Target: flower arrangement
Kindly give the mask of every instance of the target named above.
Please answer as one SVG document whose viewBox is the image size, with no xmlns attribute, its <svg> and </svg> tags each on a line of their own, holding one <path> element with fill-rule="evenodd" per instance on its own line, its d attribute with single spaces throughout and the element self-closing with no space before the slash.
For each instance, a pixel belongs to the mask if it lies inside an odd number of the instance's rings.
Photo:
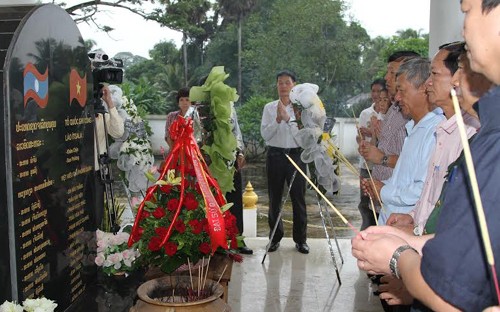
<svg viewBox="0 0 500 312">
<path fill-rule="evenodd" d="M 113 275 L 123 273 L 131 272 L 135 270 L 137 266 L 136 260 L 138 259 L 140 255 L 139 251 L 134 248 L 129 248 L 127 244 L 130 234 L 125 232 L 118 232 L 117 234 L 109 233 L 98 230 L 96 231 L 97 247 L 97 254 L 94 263 L 101 267 L 104 273 L 108 275 Z"/>
<path fill-rule="evenodd" d="M 36 299 L 26 299 L 21 305 L 14 302 L 5 301 L 0 307 L 0 312 L 24 312 L 22 311 L 31 312 L 52 312 L 56 309 L 57 305 L 54 301 L 44 298 L 38 298 Z"/>
<path fill-rule="evenodd" d="M 175 143 L 166 159 L 160 177 L 156 180 L 150 175 L 153 185 L 149 187 L 145 196 L 138 208 L 136 217 L 129 241 L 129 246 L 136 245 L 141 254 L 141 261 L 146 264 L 156 266 L 166 273 L 171 273 L 184 264 L 195 263 L 203 257 L 207 257 L 217 251 L 224 252 L 234 257 L 234 253 L 228 248 L 236 249 L 238 245 L 238 231 L 235 218 L 228 210 L 232 204 L 227 205 L 217 181 L 211 176 L 200 150 L 193 135 L 193 119 L 179 116 L 171 126 L 170 133 Z"/>
<path fill-rule="evenodd" d="M 186 184 L 183 196 L 181 197 L 181 177 L 175 175 L 176 169 L 169 169 L 164 178 L 156 182 L 159 186 L 150 200 L 146 201 L 142 213 L 138 215 L 141 238 L 136 245 L 141 254 L 141 261 L 159 268 L 166 273 L 171 273 L 184 264 L 195 263 L 204 257 L 208 257 L 212 252 L 212 246 L 209 227 L 209 222 L 206 215 L 204 199 L 192 168 L 184 178 Z M 238 245 L 238 231 L 235 218 L 227 209 L 231 206 L 221 202 L 223 220 L 225 227 L 225 239 L 231 238 L 232 248 L 236 249 Z M 163 244 L 162 241 L 169 231 L 169 227 L 172 227 L 168 240 Z M 180 199 L 183 198 L 182 206 L 178 210 Z M 219 247 L 219 251 L 224 250 Z"/>
<path fill-rule="evenodd" d="M 335 193 L 339 191 L 340 187 L 340 179 L 337 175 L 338 171 L 338 150 L 328 132 L 324 133 L 324 126 L 327 119 L 323 103 L 317 95 L 319 87 L 315 84 L 305 83 L 294 86 L 290 93 L 290 99 L 294 106 L 295 115 L 299 117 L 299 131 L 295 138 L 298 144 L 303 150 L 301 158 L 304 163 L 310 164 L 313 168 L 311 172 L 318 185 L 326 192 Z"/>
<path fill-rule="evenodd" d="M 148 186 L 144 173 L 150 170 L 154 162 L 154 157 L 149 137 L 152 133 L 147 121 L 143 119 L 144 113 L 137 108 L 133 101 L 122 95 L 121 89 L 115 86 L 109 86 L 112 87 L 113 100 L 117 107 L 120 114 L 124 120 L 124 135 L 120 138 L 115 140 L 110 147 L 110 157 L 117 160 L 117 166 L 122 172 L 122 177 L 130 192 L 140 192 L 145 190 Z"/>
</svg>

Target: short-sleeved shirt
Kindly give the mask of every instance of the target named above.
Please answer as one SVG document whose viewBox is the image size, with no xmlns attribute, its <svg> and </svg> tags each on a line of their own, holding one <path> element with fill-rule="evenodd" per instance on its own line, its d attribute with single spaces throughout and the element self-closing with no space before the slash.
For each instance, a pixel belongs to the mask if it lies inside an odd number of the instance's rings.
<svg viewBox="0 0 500 312">
<path fill-rule="evenodd" d="M 478 222 L 473 196 L 471 192 L 467 170 L 464 163 L 457 167 L 456 173 L 449 182 L 440 217 L 437 224 L 435 237 L 427 242 L 423 249 L 423 255 L 421 265 L 421 272 L 426 283 L 432 288 L 434 292 L 446 301 L 461 310 L 468 311 L 480 311 L 489 306 L 497 305 L 496 295 L 492 290 L 492 283 L 489 266 L 486 259 Z M 496 275 L 500 276 L 498 261 L 500 257 L 500 188 L 500 87 L 495 87 L 481 98 L 478 106 L 481 128 L 473 139 L 470 145 L 479 187 L 494 254 L 497 264 Z"/>
<path fill-rule="evenodd" d="M 399 155 L 401 151 L 406 135 L 405 124 L 409 121 L 402 114 L 398 106 L 395 102 L 391 106 L 385 116 L 382 126 L 381 132 L 378 139 L 378 148 L 386 155 Z M 393 173 L 393 168 L 386 166 L 374 164 L 372 168 L 373 169 L 372 174 L 373 178 L 381 181 L 389 179 Z"/>
</svg>

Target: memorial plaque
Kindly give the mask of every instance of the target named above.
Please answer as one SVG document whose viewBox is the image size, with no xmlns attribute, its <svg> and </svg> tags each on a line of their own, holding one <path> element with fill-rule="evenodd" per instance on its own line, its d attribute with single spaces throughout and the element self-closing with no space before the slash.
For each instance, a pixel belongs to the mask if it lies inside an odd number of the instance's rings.
<svg viewBox="0 0 500 312">
<path fill-rule="evenodd" d="M 3 77 L 3 127 L 6 140 L 3 145 L 5 186 L 0 190 L 7 206 L 0 207 L 0 216 L 8 216 L 10 248 L 10 276 L 11 294 L 0 293 L 0 300 L 46 297 L 59 303 L 58 310 L 65 310 L 78 300 L 85 291 L 86 282 L 94 278 L 95 270 L 92 259 L 95 252 L 94 232 L 96 228 L 95 214 L 86 198 L 87 187 L 93 180 L 93 108 L 90 104 L 92 93 L 92 82 L 89 62 L 83 40 L 74 22 L 66 12 L 57 6 L 49 4 L 36 7 L 25 16 L 17 28 L 6 53 Z M 0 249 L 5 250 L 4 242 L 0 239 Z"/>
</svg>

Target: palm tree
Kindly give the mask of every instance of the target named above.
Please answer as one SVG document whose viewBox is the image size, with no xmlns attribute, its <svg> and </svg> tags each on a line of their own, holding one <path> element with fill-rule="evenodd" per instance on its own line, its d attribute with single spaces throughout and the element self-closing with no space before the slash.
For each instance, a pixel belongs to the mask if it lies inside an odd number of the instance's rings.
<svg viewBox="0 0 500 312">
<path fill-rule="evenodd" d="M 241 64 L 242 52 L 242 22 L 246 16 L 250 13 L 257 3 L 257 0 L 219 0 L 220 13 L 223 17 L 229 21 L 236 21 L 238 25 L 238 94 L 242 97 L 242 68 Z"/>
</svg>

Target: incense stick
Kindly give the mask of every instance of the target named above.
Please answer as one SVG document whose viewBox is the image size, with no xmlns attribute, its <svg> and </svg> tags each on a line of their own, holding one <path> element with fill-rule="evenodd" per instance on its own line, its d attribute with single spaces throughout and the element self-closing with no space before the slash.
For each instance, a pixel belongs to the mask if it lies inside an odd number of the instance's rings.
<svg viewBox="0 0 500 312">
<path fill-rule="evenodd" d="M 486 254 L 487 261 L 491 268 L 493 280 L 498 302 L 500 302 L 500 290 L 496 273 L 494 257 L 486 220 L 478 185 L 477 179 L 473 162 L 463 119 L 456 92 L 452 87 L 451 91 L 451 95 L 455 112 L 456 118 L 464 153 L 467 168 L 469 175 L 470 181 L 479 222 L 482 239 Z"/>
<path fill-rule="evenodd" d="M 374 218 L 375 222 L 378 227 L 379 223 L 378 225 L 378 219 L 376 215 L 376 211 L 373 200 L 370 194 L 369 197 L 370 203 L 372 210 L 371 208 Z"/>
<path fill-rule="evenodd" d="M 187 260 L 188 260 L 189 276 L 190 274 L 191 289 L 195 290 L 194 289 L 193 280 L 192 278 L 191 265 L 189 257 Z"/>
<path fill-rule="evenodd" d="M 205 274 L 205 275 L 202 286 L 203 290 L 205 288 L 205 284 L 207 279 L 208 272 L 211 258 L 211 255 L 209 255 L 207 266 L 207 268 Z"/>
<path fill-rule="evenodd" d="M 347 220 L 340 212 L 317 187 L 307 176 L 303 171 L 289 156 L 289 155 L 285 154 L 285 155 L 291 163 L 296 169 L 304 178 L 315 190 L 325 201 L 334 211 L 341 219 L 344 223 L 350 227 L 355 233 L 359 233 L 359 231 L 350 223 Z"/>
<path fill-rule="evenodd" d="M 221 282 L 220 281 L 224 274 L 227 268 L 227 264 L 226 264 L 220 276 L 219 277 L 219 278 L 217 282 L 217 284 Z"/>
<path fill-rule="evenodd" d="M 368 173 L 371 184 L 374 192 L 381 206 L 381 210 L 387 213 L 385 210 L 379 194 L 377 190 L 375 185 L 374 180 L 369 169 L 368 163 L 364 157 L 362 157 L 363 160 Z M 353 109 L 352 110 L 356 128 L 361 139 L 363 138 Z M 378 226 L 378 221 L 377 224 Z"/>
</svg>

